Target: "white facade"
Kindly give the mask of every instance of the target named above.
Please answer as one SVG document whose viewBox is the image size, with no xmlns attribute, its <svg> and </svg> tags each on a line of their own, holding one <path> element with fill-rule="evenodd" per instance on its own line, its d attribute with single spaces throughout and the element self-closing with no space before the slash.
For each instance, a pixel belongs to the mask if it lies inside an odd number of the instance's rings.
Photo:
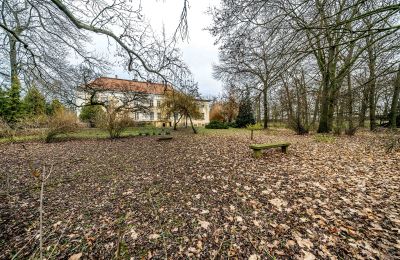
<svg viewBox="0 0 400 260">
<path fill-rule="evenodd" d="M 161 105 L 165 96 L 157 94 L 147 94 L 147 98 L 148 102 L 141 103 L 137 101 L 133 101 L 133 108 L 138 105 L 142 105 L 148 108 L 146 113 L 140 112 L 132 112 L 131 116 L 134 121 L 138 122 L 149 123 L 153 124 L 157 126 L 172 126 L 174 121 L 173 117 L 169 118 L 164 118 L 161 109 Z M 209 101 L 205 100 L 197 100 L 200 112 L 202 114 L 202 118 L 198 119 L 192 119 L 194 126 L 204 126 L 209 123 L 209 119 L 210 105 Z M 124 93 L 113 92 L 109 91 L 102 91 L 96 93 L 96 99 L 103 102 L 111 99 L 115 99 L 124 98 Z M 78 91 L 76 96 L 78 97 L 76 102 L 78 106 L 77 112 L 79 117 L 81 109 L 83 105 L 89 103 L 90 98 L 91 94 L 83 91 Z M 186 118 L 182 118 L 178 125 L 184 125 L 190 123 Z"/>
</svg>

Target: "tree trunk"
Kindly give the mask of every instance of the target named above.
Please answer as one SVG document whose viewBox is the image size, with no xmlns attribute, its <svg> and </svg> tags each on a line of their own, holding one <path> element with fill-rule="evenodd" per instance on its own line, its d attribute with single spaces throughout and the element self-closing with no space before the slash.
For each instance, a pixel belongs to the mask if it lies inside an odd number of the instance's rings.
<svg viewBox="0 0 400 260">
<path fill-rule="evenodd" d="M 264 128 L 267 129 L 268 127 L 268 95 L 268 85 L 266 81 L 264 81 L 263 92 L 263 97 L 264 115 Z"/>
<path fill-rule="evenodd" d="M 288 85 L 286 81 L 283 81 L 284 86 L 286 94 L 287 99 L 287 103 L 288 109 L 287 108 L 288 116 L 288 123 L 290 124 L 292 122 L 293 118 L 293 110 L 292 99 L 290 93 L 290 91 Z"/>
<path fill-rule="evenodd" d="M 261 97 L 260 95 L 257 99 L 257 123 L 260 123 L 261 121 Z"/>
<path fill-rule="evenodd" d="M 312 127 L 314 127 L 317 120 L 317 118 L 319 110 L 320 99 L 322 87 L 322 85 L 321 85 L 318 90 L 317 95 L 315 99 L 315 104 L 313 118 L 311 123 Z"/>
<path fill-rule="evenodd" d="M 337 134 L 341 134 L 343 128 L 344 118 L 344 114 L 345 100 L 341 100 L 337 107 L 337 121 L 336 119 Z"/>
<path fill-rule="evenodd" d="M 326 133 L 330 132 L 329 123 L 329 88 L 327 82 L 325 82 L 322 88 L 321 99 L 320 117 L 318 131 L 316 132 L 321 133 Z"/>
<path fill-rule="evenodd" d="M 337 54 L 337 46 L 333 45 L 329 47 L 329 51 L 327 59 L 328 61 L 325 71 L 321 71 L 323 78 L 323 85 L 321 103 L 321 107 L 320 120 L 318 129 L 318 133 L 328 133 L 331 131 L 336 100 L 336 76 Z"/>
<path fill-rule="evenodd" d="M 353 100 L 352 89 L 351 76 L 351 72 L 349 72 L 347 76 L 347 98 L 348 116 L 348 129 L 350 129 L 350 130 L 354 128 L 353 121 Z"/>
<path fill-rule="evenodd" d="M 365 127 L 365 117 L 367 109 L 367 105 L 369 98 L 368 92 L 368 88 L 366 87 L 364 87 L 362 100 L 361 107 L 359 115 L 359 127 Z"/>
<path fill-rule="evenodd" d="M 373 47 L 375 47 L 369 42 L 372 41 L 371 37 L 367 37 L 367 44 L 369 44 L 369 46 L 367 50 L 368 56 L 368 57 L 369 79 L 368 79 L 369 105 L 370 130 L 372 131 L 376 129 L 376 103 L 375 99 L 376 85 L 376 59 Z"/>
<path fill-rule="evenodd" d="M 195 128 L 193 124 L 192 119 L 190 115 L 188 115 L 190 121 L 191 127 L 195 135 L 196 133 L 197 135 L 197 130 Z"/>
<path fill-rule="evenodd" d="M 394 82 L 394 89 L 392 102 L 391 106 L 390 117 L 390 127 L 392 128 L 396 128 L 397 126 L 396 117 L 397 119 L 399 103 L 400 87 L 400 64 L 399 66 L 396 78 Z"/>
<path fill-rule="evenodd" d="M 302 70 L 302 76 L 300 84 L 301 90 L 302 101 L 303 109 L 303 117 L 305 126 L 308 130 L 309 126 L 309 112 L 307 96 L 306 82 L 305 81 L 304 70 Z"/>
<path fill-rule="evenodd" d="M 16 43 L 17 43 L 14 37 L 13 36 L 9 36 L 10 52 L 9 51 L 10 61 L 10 73 L 12 84 L 14 80 L 18 78 L 18 71 L 17 54 Z"/>
<path fill-rule="evenodd" d="M 184 115 L 180 115 L 179 119 L 177 121 L 176 118 L 178 116 L 174 115 L 174 128 L 172 129 L 177 130 L 177 126 L 183 116 Z"/>
</svg>

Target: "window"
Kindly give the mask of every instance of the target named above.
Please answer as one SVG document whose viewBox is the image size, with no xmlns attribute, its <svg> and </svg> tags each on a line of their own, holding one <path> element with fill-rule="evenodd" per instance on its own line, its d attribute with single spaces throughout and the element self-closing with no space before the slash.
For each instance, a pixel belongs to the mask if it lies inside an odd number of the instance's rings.
<svg viewBox="0 0 400 260">
<path fill-rule="evenodd" d="M 154 120 L 154 112 L 150 112 L 150 120 Z"/>
<path fill-rule="evenodd" d="M 157 113 L 157 119 L 160 120 L 161 118 L 161 113 Z"/>
<path fill-rule="evenodd" d="M 205 118 L 205 114 L 203 113 L 202 112 L 200 117 L 203 121 Z"/>
<path fill-rule="evenodd" d="M 135 120 L 139 120 L 139 112 L 135 112 L 134 114 L 134 118 Z"/>
<path fill-rule="evenodd" d="M 157 100 L 157 107 L 161 107 L 161 101 L 159 100 Z"/>
<path fill-rule="evenodd" d="M 149 107 L 153 107 L 153 100 L 150 100 L 149 103 Z"/>
</svg>

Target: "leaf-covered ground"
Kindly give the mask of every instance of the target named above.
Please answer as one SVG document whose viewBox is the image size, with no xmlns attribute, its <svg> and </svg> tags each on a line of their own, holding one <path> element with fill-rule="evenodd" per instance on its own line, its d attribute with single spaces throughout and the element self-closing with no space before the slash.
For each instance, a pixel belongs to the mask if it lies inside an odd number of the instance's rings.
<svg viewBox="0 0 400 260">
<path fill-rule="evenodd" d="M 2 188 L 0 200 L 0 259 L 37 257 L 39 252 L 38 228 L 39 222 L 39 185 L 31 174 L 33 168 L 54 165 L 52 174 L 45 187 L 44 212 L 44 253 L 47 258 L 68 258 L 75 254 L 75 258 L 109 259 L 118 254 L 123 258 L 175 259 L 180 258 L 248 258 L 252 259 L 281 258 L 313 259 L 318 258 L 370 258 L 393 259 L 400 257 L 400 153 L 386 153 L 380 137 L 370 134 L 337 138 L 335 142 L 317 142 L 313 136 L 297 136 L 285 131 L 273 132 L 256 132 L 255 141 L 250 141 L 248 132 L 214 135 L 175 133 L 173 141 L 159 142 L 153 137 L 128 138 L 114 141 L 106 140 L 71 141 L 49 144 L 37 142 L 21 144 L 4 144 L 0 146 L 0 165 Z M 292 143 L 286 156 L 276 149 L 266 151 L 261 159 L 253 159 L 248 144 L 287 141 Z M 10 194 L 6 195 L 8 175 Z"/>
</svg>

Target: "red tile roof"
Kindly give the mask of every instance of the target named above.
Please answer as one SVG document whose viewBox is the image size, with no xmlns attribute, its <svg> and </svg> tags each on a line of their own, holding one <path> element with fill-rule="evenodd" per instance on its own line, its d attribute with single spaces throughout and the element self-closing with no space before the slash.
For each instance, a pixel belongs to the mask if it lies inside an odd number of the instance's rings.
<svg viewBox="0 0 400 260">
<path fill-rule="evenodd" d="M 159 83 L 145 82 L 113 78 L 101 77 L 94 80 L 87 85 L 88 88 L 96 90 L 113 91 L 118 91 L 127 92 L 125 91 L 133 92 L 137 92 L 151 94 L 157 94 L 162 95 L 168 90 L 172 90 L 171 85 L 163 84 Z"/>
</svg>

